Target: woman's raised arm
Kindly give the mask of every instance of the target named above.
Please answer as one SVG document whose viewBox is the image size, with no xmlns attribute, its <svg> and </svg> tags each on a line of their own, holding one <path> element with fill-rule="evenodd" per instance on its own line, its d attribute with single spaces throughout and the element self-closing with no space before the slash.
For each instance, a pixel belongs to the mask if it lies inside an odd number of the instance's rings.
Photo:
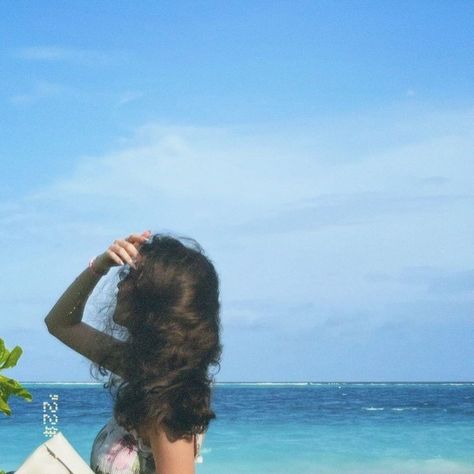
<svg viewBox="0 0 474 474">
<path fill-rule="evenodd" d="M 95 258 L 89 265 L 69 286 L 57 301 L 44 320 L 49 332 L 75 351 L 83 355 L 93 362 L 100 363 L 105 367 L 118 375 L 122 376 L 114 358 L 105 362 L 104 357 L 116 354 L 121 348 L 122 342 L 115 338 L 98 330 L 82 321 L 83 314 L 86 302 L 92 291 L 102 276 L 106 274 L 111 267 L 127 263 L 133 266 L 133 259 L 138 251 L 137 247 L 148 238 L 148 231 L 141 234 L 133 234 L 126 239 L 116 241 L 109 247 L 107 251 Z"/>
</svg>

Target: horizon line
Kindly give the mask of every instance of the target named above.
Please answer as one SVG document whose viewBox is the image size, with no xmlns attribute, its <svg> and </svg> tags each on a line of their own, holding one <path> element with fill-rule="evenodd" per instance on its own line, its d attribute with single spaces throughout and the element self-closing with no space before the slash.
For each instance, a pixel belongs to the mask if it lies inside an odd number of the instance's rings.
<svg viewBox="0 0 474 474">
<path fill-rule="evenodd" d="M 368 381 L 225 381 L 215 382 L 214 385 L 225 384 L 354 384 L 375 383 L 382 384 L 380 383 L 390 384 L 401 383 L 406 384 L 433 383 L 431 384 L 454 383 L 465 384 L 474 383 L 474 380 L 453 380 L 431 381 L 385 381 L 370 380 Z M 18 381 L 22 384 L 79 384 L 102 385 L 108 381 L 101 382 L 83 381 Z"/>
</svg>

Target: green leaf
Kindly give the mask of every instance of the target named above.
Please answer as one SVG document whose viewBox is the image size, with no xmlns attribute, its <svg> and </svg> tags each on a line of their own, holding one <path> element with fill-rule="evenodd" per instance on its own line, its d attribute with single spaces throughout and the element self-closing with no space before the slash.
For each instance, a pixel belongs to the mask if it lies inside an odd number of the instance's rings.
<svg viewBox="0 0 474 474">
<path fill-rule="evenodd" d="M 30 401 L 32 400 L 32 396 L 30 392 L 23 387 L 19 382 L 13 379 L 5 377 L 0 374 L 0 391 L 3 396 L 2 398 L 6 399 L 11 394 L 22 397 Z"/>
<path fill-rule="evenodd" d="M 6 415 L 10 416 L 11 414 L 11 409 L 8 404 L 7 402 L 0 398 L 0 412 L 2 412 Z"/>
<path fill-rule="evenodd" d="M 20 346 L 15 346 L 15 347 L 10 353 L 0 368 L 1 369 L 9 368 L 10 367 L 14 367 L 17 363 L 18 359 L 19 359 L 23 352 L 23 351 Z"/>
<path fill-rule="evenodd" d="M 32 401 L 32 397 L 31 393 L 27 390 L 25 388 L 21 387 L 16 391 L 12 392 L 12 394 L 17 396 L 21 397 L 27 401 Z"/>
<path fill-rule="evenodd" d="M 0 365 L 7 357 L 9 352 L 5 347 L 5 345 L 3 339 L 0 338 Z"/>
<path fill-rule="evenodd" d="M 12 380 L 2 375 L 0 375 L 0 389 L 5 386 L 9 386 L 10 384 L 10 382 L 8 381 Z"/>
<path fill-rule="evenodd" d="M 8 400 L 11 395 L 15 395 L 24 399 L 27 401 L 31 402 L 33 398 L 30 392 L 23 387 L 19 382 L 11 378 L 0 375 L 0 412 L 2 412 L 6 415 L 11 416 L 12 411 L 8 404 Z M 18 345 L 10 352 L 5 348 L 4 341 L 0 338 L 0 370 L 3 369 L 15 366 L 23 351 Z"/>
</svg>

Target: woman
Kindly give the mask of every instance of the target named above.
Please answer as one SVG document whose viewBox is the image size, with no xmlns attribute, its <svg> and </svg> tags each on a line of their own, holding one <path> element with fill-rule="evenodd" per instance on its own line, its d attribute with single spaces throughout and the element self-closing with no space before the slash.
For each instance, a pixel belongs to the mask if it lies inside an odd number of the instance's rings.
<svg viewBox="0 0 474 474">
<path fill-rule="evenodd" d="M 187 246 L 176 238 L 147 231 L 114 241 L 106 251 L 90 261 L 88 266 L 65 291 L 45 319 L 49 332 L 67 345 L 92 361 L 92 367 L 98 368 L 102 375 L 111 372 L 107 388 L 118 387 L 113 394 L 114 400 L 113 416 L 97 435 L 91 449 L 90 466 L 97 474 L 125 473 L 142 474 L 194 474 L 204 436 L 211 420 L 217 417 L 210 407 L 212 378 L 208 374 L 209 365 L 220 365 L 222 346 L 220 342 L 220 325 L 219 278 L 212 263 L 195 240 L 185 239 L 193 245 Z M 107 330 L 101 331 L 81 321 L 88 297 L 100 279 L 114 266 L 120 266 L 115 309 L 112 315 L 113 321 L 126 329 L 126 339 L 115 338 Z"/>
</svg>

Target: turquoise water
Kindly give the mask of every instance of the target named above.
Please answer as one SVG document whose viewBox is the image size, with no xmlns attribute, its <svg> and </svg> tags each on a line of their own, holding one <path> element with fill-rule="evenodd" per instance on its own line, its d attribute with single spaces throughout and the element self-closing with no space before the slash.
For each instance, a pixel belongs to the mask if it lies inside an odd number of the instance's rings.
<svg viewBox="0 0 474 474">
<path fill-rule="evenodd" d="M 202 448 L 203 464 L 196 464 L 197 474 L 338 473 L 474 473 L 474 383 L 335 383 L 255 384 L 218 384 L 214 389 L 213 407 L 218 417 L 212 422 Z M 48 438 L 44 435 L 43 402 L 52 402 L 51 397 L 57 396 L 57 427 L 85 460 L 89 462 L 90 449 L 95 436 L 111 415 L 113 402 L 101 384 L 24 384 L 34 396 L 31 403 L 11 397 L 12 417 L 0 417 L 0 470 L 15 470 L 34 449 Z"/>
</svg>

